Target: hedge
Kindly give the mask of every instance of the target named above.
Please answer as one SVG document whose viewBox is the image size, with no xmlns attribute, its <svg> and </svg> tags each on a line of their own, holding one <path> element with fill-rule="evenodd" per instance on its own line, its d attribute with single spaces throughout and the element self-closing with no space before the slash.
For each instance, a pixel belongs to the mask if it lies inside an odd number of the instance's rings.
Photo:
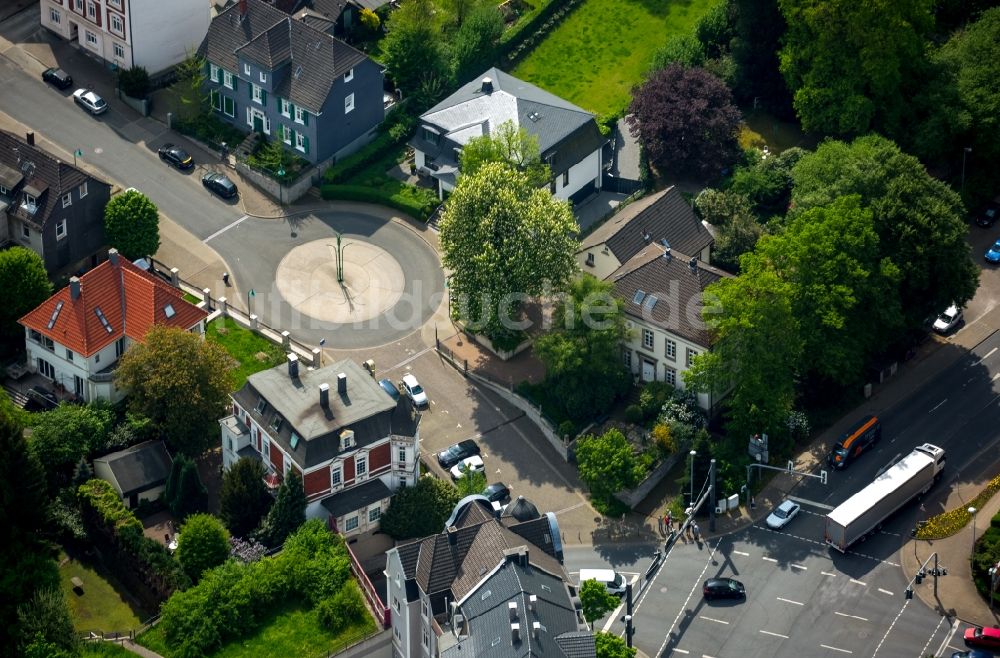
<svg viewBox="0 0 1000 658">
<path fill-rule="evenodd" d="M 918 527 L 916 533 L 916 538 L 925 540 L 946 538 L 958 532 L 971 520 L 972 516 L 968 511 L 969 506 L 980 510 L 985 503 L 989 501 L 996 492 L 1000 490 L 1000 475 L 991 480 L 981 492 L 972 500 L 956 508 L 930 518 Z"/>
<path fill-rule="evenodd" d="M 415 188 L 401 185 L 395 192 L 359 185 L 344 185 L 324 184 L 320 186 L 321 197 L 326 200 L 339 200 L 358 201 L 381 204 L 390 207 L 413 217 L 421 221 L 426 221 L 439 202 L 428 190 L 426 196 Z"/>
<path fill-rule="evenodd" d="M 128 527 L 137 528 L 141 533 L 143 529 L 141 521 L 130 511 L 125 507 L 122 500 L 109 482 L 99 479 L 92 479 L 79 486 L 78 491 L 82 505 L 89 505 L 107 527 L 117 533 Z"/>
</svg>

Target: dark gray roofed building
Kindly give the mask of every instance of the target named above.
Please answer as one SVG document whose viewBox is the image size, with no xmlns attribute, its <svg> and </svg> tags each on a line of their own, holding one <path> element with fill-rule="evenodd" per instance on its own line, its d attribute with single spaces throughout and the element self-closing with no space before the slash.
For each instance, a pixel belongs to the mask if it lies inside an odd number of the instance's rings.
<svg viewBox="0 0 1000 658">
<path fill-rule="evenodd" d="M 276 6 L 309 24 L 340 38 L 350 38 L 352 30 L 360 24 L 360 13 L 363 8 L 374 11 L 388 4 L 391 0 L 279 0 Z"/>
<path fill-rule="evenodd" d="M 148 441 L 117 452 L 109 454 L 94 460 L 94 470 L 95 476 L 110 483 L 122 498 L 128 508 L 135 508 L 143 500 L 156 501 L 164 490 L 172 468 L 173 462 L 163 441 Z"/>
</svg>

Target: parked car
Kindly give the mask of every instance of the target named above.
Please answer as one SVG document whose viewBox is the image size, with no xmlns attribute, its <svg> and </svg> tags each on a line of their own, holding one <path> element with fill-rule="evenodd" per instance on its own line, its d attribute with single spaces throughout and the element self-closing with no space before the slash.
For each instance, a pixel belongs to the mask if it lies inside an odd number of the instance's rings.
<svg viewBox="0 0 1000 658">
<path fill-rule="evenodd" d="M 992 227 L 1000 214 L 1000 203 L 993 201 L 988 204 L 976 217 L 976 224 L 981 227 L 986 228 Z"/>
<path fill-rule="evenodd" d="M 74 102 L 93 115 L 98 115 L 107 111 L 108 107 L 107 103 L 94 91 L 84 88 L 80 88 L 73 92 Z"/>
<path fill-rule="evenodd" d="M 626 593 L 626 589 L 627 581 L 621 574 L 611 569 L 581 569 L 579 574 L 581 588 L 583 583 L 589 580 L 594 580 L 604 585 L 608 593 L 620 596 Z"/>
<path fill-rule="evenodd" d="M 238 189 L 234 182 L 224 174 L 216 172 L 208 172 L 202 178 L 202 183 L 207 189 L 223 198 L 229 199 L 238 195 Z"/>
<path fill-rule="evenodd" d="M 42 74 L 42 80 L 49 83 L 60 89 L 66 89 L 73 85 L 73 80 L 71 76 L 60 68 L 47 68 Z"/>
<path fill-rule="evenodd" d="M 24 407 L 26 411 L 46 411 L 58 407 L 59 401 L 55 394 L 41 386 L 37 385 L 26 391 L 26 395 L 28 399 Z"/>
<path fill-rule="evenodd" d="M 160 159 L 180 170 L 191 170 L 194 166 L 194 162 L 192 157 L 182 148 L 171 143 L 166 143 L 158 149 L 158 154 Z"/>
<path fill-rule="evenodd" d="M 703 588 L 703 595 L 705 599 L 724 599 L 728 598 L 739 599 L 746 599 L 746 590 L 744 585 L 740 581 L 730 578 L 712 578 L 705 581 Z"/>
<path fill-rule="evenodd" d="M 937 317 L 933 325 L 933 329 L 940 334 L 946 334 L 950 332 L 962 322 L 963 318 L 962 310 L 953 304 Z"/>
<path fill-rule="evenodd" d="M 394 383 L 389 379 L 382 379 L 378 381 L 380 386 L 394 401 L 398 401 L 400 397 L 400 392 Z"/>
<path fill-rule="evenodd" d="M 800 510 L 800 505 L 790 500 L 784 500 L 766 519 L 767 526 L 773 529 L 781 529 L 786 525 L 797 515 Z"/>
<path fill-rule="evenodd" d="M 466 458 L 475 455 L 479 455 L 481 451 L 479 446 L 472 439 L 467 439 L 451 446 L 445 450 L 438 453 L 437 458 L 440 466 L 445 469 L 449 469 L 456 464 Z"/>
<path fill-rule="evenodd" d="M 450 473 L 453 480 L 457 480 L 469 473 L 482 473 L 486 470 L 482 458 L 478 455 L 474 455 L 464 459 L 455 465 L 450 469 Z"/>
<path fill-rule="evenodd" d="M 842 435 L 829 454 L 827 460 L 830 468 L 841 470 L 847 467 L 858 456 L 875 445 L 881 438 L 881 425 L 879 419 L 873 415 L 868 415 L 860 420 Z"/>
<path fill-rule="evenodd" d="M 964 641 L 967 646 L 972 649 L 980 649 L 990 651 L 1000 651 L 1000 628 L 986 627 L 974 627 L 966 630 L 964 636 Z"/>
<path fill-rule="evenodd" d="M 501 502 L 510 498 L 510 489 L 503 483 L 492 483 L 483 490 L 482 495 L 486 497 L 491 502 Z"/>
<path fill-rule="evenodd" d="M 416 407 L 422 407 L 428 405 L 428 399 L 426 393 L 419 383 L 415 376 L 408 374 L 403 377 L 402 382 L 403 390 Z"/>
<path fill-rule="evenodd" d="M 984 256 L 986 261 L 992 264 L 996 264 L 1000 263 L 1000 238 L 998 238 L 987 250 Z"/>
<path fill-rule="evenodd" d="M 991 652 L 979 650 L 971 650 L 967 651 L 957 651 L 952 654 L 951 658 L 995 658 L 994 654 Z"/>
</svg>

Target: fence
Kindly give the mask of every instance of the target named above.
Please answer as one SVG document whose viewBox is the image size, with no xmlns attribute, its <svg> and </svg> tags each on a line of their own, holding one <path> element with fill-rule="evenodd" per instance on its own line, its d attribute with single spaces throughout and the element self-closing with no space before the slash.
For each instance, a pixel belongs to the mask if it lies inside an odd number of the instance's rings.
<svg viewBox="0 0 1000 658">
<path fill-rule="evenodd" d="M 349 544 L 345 543 L 351 562 L 351 569 L 363 591 L 364 596 L 369 603 L 378 621 L 384 629 L 390 628 L 391 623 L 390 610 L 381 600 L 377 592 L 364 571 Z"/>
</svg>

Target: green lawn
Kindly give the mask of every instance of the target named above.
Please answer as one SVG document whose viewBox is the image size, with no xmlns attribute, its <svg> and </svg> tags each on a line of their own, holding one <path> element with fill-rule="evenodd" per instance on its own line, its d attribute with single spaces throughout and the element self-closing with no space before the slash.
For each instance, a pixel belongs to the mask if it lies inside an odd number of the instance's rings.
<svg viewBox="0 0 1000 658">
<path fill-rule="evenodd" d="M 280 609 L 271 620 L 256 633 L 238 642 L 229 643 L 217 652 L 211 654 L 211 658 L 258 658 L 262 656 L 294 656 L 300 658 L 325 658 L 328 654 L 337 652 L 376 630 L 375 622 L 368 616 L 364 624 L 353 626 L 336 635 L 331 634 L 319 625 L 315 611 L 299 605 L 289 605 Z M 167 658 L 172 658 L 172 653 L 166 645 L 165 639 L 158 627 L 154 627 L 136 639 L 139 643 Z"/>
<path fill-rule="evenodd" d="M 202 302 L 202 298 L 196 296 L 190 293 L 184 292 L 183 298 L 190 303 L 196 305 Z"/>
<path fill-rule="evenodd" d="M 116 643 L 108 642 L 88 642 L 82 645 L 80 655 L 84 658 L 134 658 L 135 654 L 129 651 Z"/>
<path fill-rule="evenodd" d="M 712 4 L 712 0 L 586 0 L 513 70 L 512 74 L 599 115 L 619 112 L 630 102 L 632 87 L 641 81 L 653 54 L 671 35 L 689 33 L 696 22 Z"/>
<path fill-rule="evenodd" d="M 235 373 L 237 389 L 241 388 L 249 375 L 281 364 L 285 357 L 281 347 L 238 324 L 230 318 L 220 317 L 209 324 L 206 331 L 207 339 L 222 345 L 238 363 Z"/>
<path fill-rule="evenodd" d="M 109 581 L 88 565 L 75 560 L 64 561 L 67 555 L 60 553 L 60 562 L 63 562 L 59 568 L 61 585 L 70 609 L 71 616 L 75 628 L 80 631 L 102 631 L 107 633 L 116 632 L 126 633 L 140 626 L 141 621 L 126 601 L 122 598 Z M 73 591 L 72 577 L 79 577 L 83 582 L 83 594 L 79 595 Z"/>
</svg>

